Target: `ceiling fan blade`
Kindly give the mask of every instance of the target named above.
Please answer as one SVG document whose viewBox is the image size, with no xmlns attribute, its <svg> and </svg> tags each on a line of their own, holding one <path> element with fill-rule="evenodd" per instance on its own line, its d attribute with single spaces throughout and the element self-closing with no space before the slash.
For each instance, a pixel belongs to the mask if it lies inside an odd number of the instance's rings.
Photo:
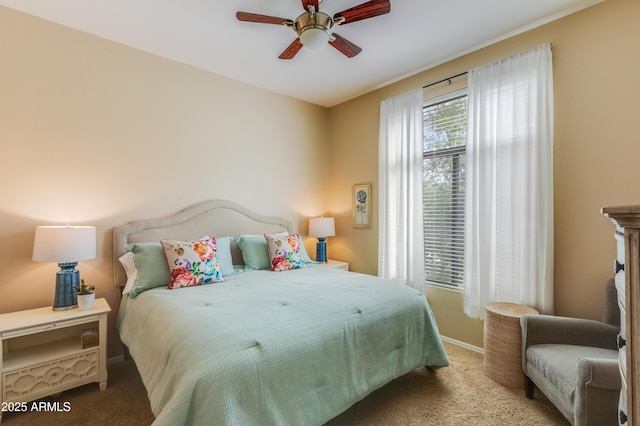
<svg viewBox="0 0 640 426">
<path fill-rule="evenodd" d="M 343 24 L 350 23 L 389 13 L 391 9 L 390 0 L 371 0 L 367 2 L 343 11 L 336 14 L 333 19 L 340 17 L 344 18 Z"/>
<path fill-rule="evenodd" d="M 346 56 L 351 58 L 359 54 L 362 50 L 360 47 L 340 36 L 334 32 L 333 35 L 335 38 L 335 40 L 329 42 L 330 44 Z"/>
<path fill-rule="evenodd" d="M 308 11 L 308 6 L 313 6 L 315 11 L 319 11 L 319 0 L 302 0 L 302 4 L 305 11 Z"/>
<path fill-rule="evenodd" d="M 285 18 L 281 18 L 270 16 L 239 11 L 236 14 L 237 19 L 241 21 L 250 22 L 270 24 L 284 25 L 285 23 L 289 23 L 294 24 L 291 20 Z"/>
<path fill-rule="evenodd" d="M 279 55 L 279 59 L 292 59 L 298 52 L 303 46 L 298 37 Z"/>
</svg>

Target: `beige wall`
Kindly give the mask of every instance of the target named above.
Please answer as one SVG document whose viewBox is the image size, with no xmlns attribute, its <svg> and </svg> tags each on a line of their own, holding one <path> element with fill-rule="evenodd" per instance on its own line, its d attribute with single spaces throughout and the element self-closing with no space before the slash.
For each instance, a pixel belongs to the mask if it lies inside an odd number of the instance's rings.
<svg viewBox="0 0 640 426">
<path fill-rule="evenodd" d="M 0 270 L 4 273 L 0 285 L 0 313 L 52 304 L 56 265 L 30 261 L 35 226 L 45 224 L 90 224 L 98 226 L 98 251 L 96 260 L 80 262 L 78 268 L 87 281 L 97 286 L 97 296 L 106 298 L 114 310 L 109 319 L 109 357 L 122 353 L 114 326 L 120 294 L 112 283 L 112 227 L 133 220 L 172 213 L 204 199 L 221 198 L 239 202 L 263 214 L 289 217 L 303 233 L 307 231 L 307 216 L 326 213 L 326 187 L 320 183 L 328 157 L 328 145 L 322 130 L 328 126 L 328 110 L 253 87 L 0 7 Z"/>
<path fill-rule="evenodd" d="M 371 182 L 377 192 L 379 104 L 382 100 L 547 42 L 553 44 L 555 117 L 554 166 L 555 212 L 555 304 L 556 314 L 599 319 L 602 303 L 602 285 L 611 274 L 614 255 L 613 225 L 598 212 L 603 205 L 640 203 L 640 190 L 635 186 L 640 179 L 640 140 L 636 124 L 640 106 L 640 81 L 637 76 L 640 65 L 640 51 L 637 46 L 640 35 L 640 2 L 633 0 L 609 0 L 603 3 L 430 69 L 330 109 L 331 134 L 329 211 L 336 216 L 337 236 L 330 241 L 331 256 L 351 263 L 352 269 L 373 274 L 377 273 L 377 226 L 370 230 L 352 229 L 350 223 L 350 189 L 352 184 Z M 461 293 L 429 287 L 428 296 L 443 335 L 482 347 L 482 322 L 469 319 L 462 311 Z M 377 219 L 377 200 L 374 199 L 374 224 Z"/>
</svg>

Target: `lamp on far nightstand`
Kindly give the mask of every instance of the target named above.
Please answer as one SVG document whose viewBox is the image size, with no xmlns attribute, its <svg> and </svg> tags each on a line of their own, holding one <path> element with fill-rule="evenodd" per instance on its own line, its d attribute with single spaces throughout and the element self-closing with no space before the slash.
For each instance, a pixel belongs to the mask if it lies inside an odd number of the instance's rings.
<svg viewBox="0 0 640 426">
<path fill-rule="evenodd" d="M 318 262 L 327 263 L 327 252 L 325 239 L 326 237 L 335 236 L 335 225 L 333 217 L 318 217 L 309 219 L 309 236 L 316 236 L 318 239 L 316 253 L 316 261 Z"/>
<path fill-rule="evenodd" d="M 32 260 L 37 261 L 57 262 L 61 269 L 57 273 L 55 295 L 53 310 L 65 310 L 75 308 L 77 304 L 77 297 L 74 287 L 80 284 L 79 272 L 75 268 L 77 261 L 96 258 L 96 228 L 92 226 L 36 226 Z"/>
</svg>

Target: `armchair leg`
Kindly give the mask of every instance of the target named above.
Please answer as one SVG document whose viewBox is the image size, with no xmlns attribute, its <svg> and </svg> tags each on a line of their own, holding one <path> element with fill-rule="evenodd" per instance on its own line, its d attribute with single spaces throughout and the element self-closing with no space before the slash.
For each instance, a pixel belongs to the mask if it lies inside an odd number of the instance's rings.
<svg viewBox="0 0 640 426">
<path fill-rule="evenodd" d="M 528 376 L 524 375 L 525 395 L 527 399 L 533 399 L 535 386 L 533 382 Z"/>
</svg>

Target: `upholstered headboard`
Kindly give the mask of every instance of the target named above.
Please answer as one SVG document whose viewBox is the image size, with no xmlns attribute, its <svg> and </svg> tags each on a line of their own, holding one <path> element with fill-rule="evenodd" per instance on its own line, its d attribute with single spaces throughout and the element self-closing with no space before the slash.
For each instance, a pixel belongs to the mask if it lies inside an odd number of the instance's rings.
<svg viewBox="0 0 640 426">
<path fill-rule="evenodd" d="M 164 217 L 153 219 L 137 220 L 114 228 L 113 239 L 113 254 L 114 282 L 115 286 L 124 286 L 126 282 L 126 277 L 123 269 L 118 259 L 126 252 L 125 246 L 130 243 L 149 242 L 158 242 L 162 239 L 177 239 L 188 240 L 200 238 L 205 235 L 217 237 L 230 236 L 237 236 L 241 234 L 254 234 L 273 233 L 285 231 L 293 232 L 293 223 L 285 218 L 263 216 L 241 205 L 225 200 L 209 200 L 191 206 L 177 213 Z M 238 247 L 235 241 L 232 245 L 232 255 L 234 264 L 243 264 L 242 257 Z"/>
</svg>

